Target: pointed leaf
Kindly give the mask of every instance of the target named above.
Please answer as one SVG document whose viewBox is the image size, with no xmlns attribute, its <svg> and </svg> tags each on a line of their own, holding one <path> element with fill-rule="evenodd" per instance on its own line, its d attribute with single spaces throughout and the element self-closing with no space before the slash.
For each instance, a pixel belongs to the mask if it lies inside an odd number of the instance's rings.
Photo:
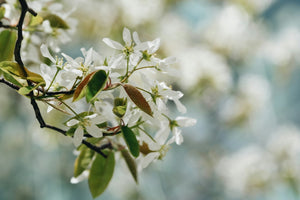
<svg viewBox="0 0 300 200">
<path fill-rule="evenodd" d="M 79 155 L 76 159 L 74 165 L 74 177 L 78 177 L 82 172 L 86 170 L 92 160 L 94 153 L 94 151 L 88 148 L 86 148 L 82 150 Z"/>
<path fill-rule="evenodd" d="M 0 63 L 0 69 L 5 72 L 9 74 L 23 78 L 25 78 L 25 75 L 22 69 L 18 63 L 11 61 L 3 61 L 1 62 Z"/>
<path fill-rule="evenodd" d="M 27 74 L 27 77 L 21 67 L 18 63 L 11 61 L 3 61 L 1 62 L 0 63 L 0 69 L 4 72 L 9 74 L 13 76 L 17 76 L 31 81 L 42 86 L 44 86 L 46 85 L 45 81 L 42 76 L 36 73 L 30 71 L 26 68 L 24 67 L 25 70 Z"/>
<path fill-rule="evenodd" d="M 60 17 L 54 14 L 50 14 L 51 13 L 47 14 L 42 14 L 42 16 L 44 20 L 48 20 L 50 23 L 51 27 L 55 28 L 68 29 L 69 27 L 67 23 Z"/>
<path fill-rule="evenodd" d="M 134 160 L 130 155 L 128 151 L 125 149 L 124 148 L 121 152 L 122 155 L 124 159 L 125 160 L 128 167 L 136 183 L 138 183 L 137 168 L 136 164 Z"/>
<path fill-rule="evenodd" d="M 139 155 L 139 144 L 133 131 L 127 126 L 122 126 L 121 128 L 123 135 L 123 136 L 128 147 L 131 153 L 134 157 L 138 157 Z"/>
<path fill-rule="evenodd" d="M 39 15 L 35 16 L 31 16 L 31 17 L 30 21 L 29 26 L 36 26 L 42 24 L 43 20 L 43 18 Z"/>
<path fill-rule="evenodd" d="M 26 79 L 31 81 L 42 86 L 45 86 L 46 84 L 46 83 L 42 76 L 41 75 L 30 71 L 26 68 L 25 67 L 25 71 L 27 72 L 27 76 Z"/>
<path fill-rule="evenodd" d="M 5 13 L 5 7 L 2 7 L 1 5 L 0 10 L 0 20 L 4 17 Z"/>
<path fill-rule="evenodd" d="M 73 102 L 78 100 L 82 98 L 85 94 L 86 91 L 85 90 L 86 86 L 89 81 L 91 77 L 91 76 L 95 74 L 95 72 L 91 72 L 93 73 L 88 74 L 81 82 L 77 87 L 74 93 L 73 98 Z"/>
<path fill-rule="evenodd" d="M 94 199 L 100 195 L 104 192 L 108 185 L 113 175 L 115 164 L 114 152 L 108 152 L 108 155 L 105 159 L 102 155 L 98 154 L 97 154 L 91 168 L 88 180 L 89 186 L 90 191 Z"/>
<path fill-rule="evenodd" d="M 102 90 L 105 86 L 107 79 L 108 76 L 104 70 L 97 70 L 93 76 L 92 76 L 87 85 L 86 92 L 86 98 L 87 102 L 91 102 Z"/>
<path fill-rule="evenodd" d="M 144 97 L 139 90 L 135 87 L 129 84 L 123 84 L 123 86 L 126 92 L 130 98 L 136 105 L 136 106 L 149 115 L 152 116 L 152 111 L 150 106 Z"/>
<path fill-rule="evenodd" d="M 18 93 L 25 96 L 29 94 L 34 88 L 35 87 L 29 86 L 23 86 L 25 87 L 21 87 L 18 91 Z"/>
<path fill-rule="evenodd" d="M 13 59 L 14 52 L 14 48 L 16 43 L 17 37 L 17 35 L 15 31 L 7 30 L 5 30 L 0 33 L 0 61 L 9 61 Z"/>
<path fill-rule="evenodd" d="M 8 73 L 4 72 L 3 71 L 3 76 L 5 79 L 6 80 L 20 87 L 24 86 L 19 82 L 18 77 L 13 76 Z"/>
</svg>

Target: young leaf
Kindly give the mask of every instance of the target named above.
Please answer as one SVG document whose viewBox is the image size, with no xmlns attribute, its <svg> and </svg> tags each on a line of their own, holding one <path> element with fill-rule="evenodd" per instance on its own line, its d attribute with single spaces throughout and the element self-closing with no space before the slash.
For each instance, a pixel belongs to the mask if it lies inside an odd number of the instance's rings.
<svg viewBox="0 0 300 200">
<path fill-rule="evenodd" d="M 5 13 L 5 7 L 2 7 L 1 5 L 0 10 L 0 20 L 4 17 Z"/>
<path fill-rule="evenodd" d="M 69 27 L 67 23 L 60 17 L 54 14 L 47 13 L 49 14 L 42 14 L 43 19 L 45 20 L 49 20 L 51 27 L 55 28 L 68 29 Z"/>
<path fill-rule="evenodd" d="M 139 90 L 135 87 L 129 84 L 123 84 L 123 86 L 126 92 L 130 98 L 136 105 L 136 106 L 149 115 L 152 116 L 152 111 L 150 106 L 144 97 Z"/>
<path fill-rule="evenodd" d="M 87 169 L 88 166 L 92 160 L 94 153 L 94 151 L 88 148 L 86 148 L 82 150 L 79 155 L 76 159 L 74 165 L 74 177 L 78 177 L 83 171 Z"/>
<path fill-rule="evenodd" d="M 20 87 L 24 86 L 19 82 L 18 78 L 9 74 L 10 73 L 3 72 L 3 76 L 5 79 L 6 80 Z"/>
<path fill-rule="evenodd" d="M 108 185 L 113 175 L 115 163 L 114 153 L 106 151 L 108 154 L 107 158 L 104 158 L 101 154 L 97 154 L 91 168 L 88 180 L 89 186 L 90 191 L 94 199 L 100 195 L 104 192 Z"/>
<path fill-rule="evenodd" d="M 25 70 L 27 74 L 27 75 L 26 79 L 31 81 L 35 83 L 40 85 L 41 86 L 45 86 L 46 84 L 46 83 L 42 76 L 36 73 L 29 71 L 26 67 Z"/>
<path fill-rule="evenodd" d="M 19 94 L 23 95 L 27 95 L 35 88 L 31 86 L 23 86 L 25 87 L 21 87 L 18 91 Z"/>
<path fill-rule="evenodd" d="M 125 149 L 124 148 L 121 152 L 122 155 L 124 159 L 125 160 L 128 167 L 136 183 L 138 183 L 137 168 L 136 164 L 134 160 L 130 155 L 128 151 Z"/>
<path fill-rule="evenodd" d="M 121 118 L 125 115 L 127 107 L 127 98 L 115 98 L 114 101 L 114 106 L 113 110 L 112 110 L 114 114 L 120 118 Z"/>
<path fill-rule="evenodd" d="M 33 82 L 42 86 L 45 86 L 45 81 L 42 76 L 36 73 L 30 71 L 26 68 L 24 67 L 25 70 L 27 74 L 27 77 L 24 72 L 18 63 L 11 61 L 3 61 L 1 62 L 0 63 L 0 69 L 5 73 L 7 73 L 13 76 L 15 76 L 32 81 Z"/>
<path fill-rule="evenodd" d="M 7 30 L 5 30 L 0 33 L 0 62 L 3 61 L 8 61 L 12 60 L 14 53 L 14 49 L 17 38 L 17 35 L 15 31 Z"/>
<path fill-rule="evenodd" d="M 30 21 L 29 26 L 36 26 L 42 24 L 43 20 L 43 18 L 39 15 L 35 16 L 31 16 L 31 17 Z"/>
<path fill-rule="evenodd" d="M 123 134 L 123 136 L 128 147 L 131 153 L 134 157 L 138 157 L 139 155 L 139 144 L 133 131 L 127 126 L 123 126 L 122 125 L 121 130 Z"/>
<path fill-rule="evenodd" d="M 91 77 L 91 76 L 95 74 L 95 72 L 91 72 L 93 73 L 88 74 L 81 82 L 77 87 L 74 93 L 73 98 L 73 102 L 78 100 L 82 98 L 85 94 L 86 90 L 85 91 L 86 87 L 86 86 L 89 81 Z"/>
<path fill-rule="evenodd" d="M 87 85 L 86 92 L 86 98 L 87 102 L 91 102 L 102 90 L 105 86 L 107 79 L 108 76 L 104 70 L 97 70 L 93 76 L 92 76 Z"/>
<path fill-rule="evenodd" d="M 25 75 L 22 69 L 18 63 L 11 61 L 3 61 L 1 62 L 0 63 L 0 69 L 6 73 L 11 74 L 9 75 L 17 76 L 23 78 L 25 78 Z"/>
</svg>

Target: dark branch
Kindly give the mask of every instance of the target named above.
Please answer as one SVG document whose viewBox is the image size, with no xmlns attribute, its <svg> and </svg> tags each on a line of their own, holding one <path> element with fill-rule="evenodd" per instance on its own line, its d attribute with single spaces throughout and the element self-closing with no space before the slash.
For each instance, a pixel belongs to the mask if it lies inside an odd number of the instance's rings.
<svg viewBox="0 0 300 200">
<path fill-rule="evenodd" d="M 82 144 L 84 144 L 89 148 L 93 150 L 101 155 L 105 158 L 107 158 L 107 154 L 106 156 L 101 150 L 105 148 L 98 147 L 84 140 L 82 140 Z M 106 148 L 108 148 L 107 146 Z"/>
<path fill-rule="evenodd" d="M 69 91 L 64 91 L 50 92 L 52 91 L 43 93 L 48 96 L 51 96 L 63 94 L 69 95 L 70 93 L 70 95 L 74 93 L 75 91 L 76 90 L 73 90 Z"/>
<path fill-rule="evenodd" d="M 20 87 L 12 83 L 7 81 L 3 78 L 1 78 L 0 81 L 1 82 L 5 84 L 11 88 L 15 90 L 19 90 L 20 88 Z"/>
<path fill-rule="evenodd" d="M 6 25 L 4 24 L 0 21 L 0 27 L 8 29 L 15 29 L 13 30 L 18 29 L 14 26 Z"/>
<path fill-rule="evenodd" d="M 19 1 L 21 5 L 21 13 L 17 27 L 18 33 L 17 41 L 16 42 L 14 52 L 15 60 L 20 66 L 22 70 L 25 77 L 27 77 L 27 73 L 24 66 L 21 56 L 21 47 L 23 39 L 23 36 L 22 29 L 26 13 L 28 12 L 35 16 L 37 15 L 37 13 L 28 7 L 26 0 L 19 0 Z M 41 128 L 48 128 L 60 133 L 66 136 L 66 131 L 61 129 L 57 127 L 46 124 L 42 116 L 38 105 L 35 99 L 34 93 L 32 91 L 29 95 L 31 99 L 31 104 L 34 110 L 36 118 L 37 119 L 39 123 Z M 84 140 L 82 140 L 82 144 L 84 144 L 89 148 L 95 151 L 100 154 L 104 157 L 108 157 L 100 150 L 107 148 L 112 148 L 111 145 L 107 145 L 100 147 L 98 147 Z M 7 81 L 2 78 L 0 81 L 1 82 L 18 91 L 19 87 Z M 66 94 L 70 93 L 71 94 L 75 92 L 73 91 L 69 91 L 71 92 L 65 91 L 67 92 L 48 92 L 45 94 L 49 95 Z M 27 81 L 28 85 L 32 85 L 31 81 Z"/>
</svg>

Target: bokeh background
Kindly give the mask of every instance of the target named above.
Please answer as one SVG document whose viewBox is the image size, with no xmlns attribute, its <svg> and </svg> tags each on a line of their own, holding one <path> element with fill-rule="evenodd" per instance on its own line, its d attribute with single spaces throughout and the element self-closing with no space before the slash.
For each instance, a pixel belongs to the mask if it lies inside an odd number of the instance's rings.
<svg viewBox="0 0 300 200">
<path fill-rule="evenodd" d="M 128 173 L 125 163 L 119 163 L 112 180 L 106 192 L 97 199 L 122 200 L 151 200 L 155 199 L 164 200 L 184 199 L 190 200 L 300 200 L 300 87 L 300 0 L 85 0 L 63 1 L 66 10 L 78 7 L 71 16 L 78 20 L 77 31 L 71 42 L 62 47 L 62 51 L 73 57 L 80 56 L 80 47 L 97 49 L 105 55 L 107 49 L 102 41 L 103 36 L 119 40 L 124 26 L 139 33 L 142 40 L 151 40 L 160 36 L 162 43 L 159 53 L 162 57 L 172 55 L 177 57 L 178 63 L 174 66 L 179 72 L 180 78 L 170 78 L 167 83 L 172 83 L 174 88 L 184 92 L 183 102 L 187 105 L 189 117 L 197 118 L 198 122 L 194 127 L 184 129 L 184 143 L 180 146 L 173 145 L 164 159 L 151 165 L 140 174 L 140 182 L 137 186 Z M 17 94 L 5 86 L 0 85 L 0 199 L 23 200 L 73 200 L 92 199 L 88 189 L 87 180 L 73 186 L 70 182 L 73 172 L 73 163 L 76 157 L 72 153 L 73 145 L 66 139 L 58 134 L 40 129 L 32 111 L 29 100 Z M 45 119 L 51 122 L 57 116 L 50 116 Z"/>
</svg>

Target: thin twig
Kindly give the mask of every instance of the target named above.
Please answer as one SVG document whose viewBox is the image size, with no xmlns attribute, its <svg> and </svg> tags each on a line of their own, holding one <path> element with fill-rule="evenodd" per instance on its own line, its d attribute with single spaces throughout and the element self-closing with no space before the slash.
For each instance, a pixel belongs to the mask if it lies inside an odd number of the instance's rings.
<svg viewBox="0 0 300 200">
<path fill-rule="evenodd" d="M 23 25 L 26 13 L 28 12 L 35 16 L 37 15 L 37 13 L 28 7 L 26 0 L 19 0 L 19 1 L 21 5 L 21 12 L 19 20 L 17 27 L 18 32 L 17 36 L 17 40 L 15 46 L 14 52 L 15 60 L 20 66 L 25 77 L 27 77 L 27 73 L 24 66 L 21 56 L 21 47 L 23 39 L 22 27 Z M 33 91 L 31 91 L 29 95 L 31 100 L 31 104 L 34 110 L 36 118 L 37 119 L 39 123 L 41 128 L 47 128 L 53 130 L 62 134 L 66 136 L 67 135 L 65 130 L 59 128 L 51 125 L 46 124 L 43 118 L 38 105 L 35 99 L 35 97 Z M 95 151 L 100 154 L 104 157 L 108 157 L 100 150 L 102 150 L 106 148 L 112 148 L 111 145 L 104 145 L 100 147 L 98 147 L 84 140 L 82 140 L 82 144 L 84 144 L 89 148 Z M 16 90 L 19 90 L 19 87 L 1 78 L 0 81 L 1 82 Z M 69 91 L 71 92 L 66 91 L 68 92 L 50 92 L 44 93 L 48 95 L 69 94 L 71 94 L 75 91 Z M 32 85 L 32 84 L 28 79 L 27 81 L 28 85 Z M 6 28 L 11 28 L 9 27 L 3 27 Z"/>
<path fill-rule="evenodd" d="M 1 82 L 5 84 L 11 88 L 15 90 L 19 90 L 20 88 L 20 87 L 12 83 L 7 81 L 3 78 L 1 78 L 0 81 Z"/>
</svg>

